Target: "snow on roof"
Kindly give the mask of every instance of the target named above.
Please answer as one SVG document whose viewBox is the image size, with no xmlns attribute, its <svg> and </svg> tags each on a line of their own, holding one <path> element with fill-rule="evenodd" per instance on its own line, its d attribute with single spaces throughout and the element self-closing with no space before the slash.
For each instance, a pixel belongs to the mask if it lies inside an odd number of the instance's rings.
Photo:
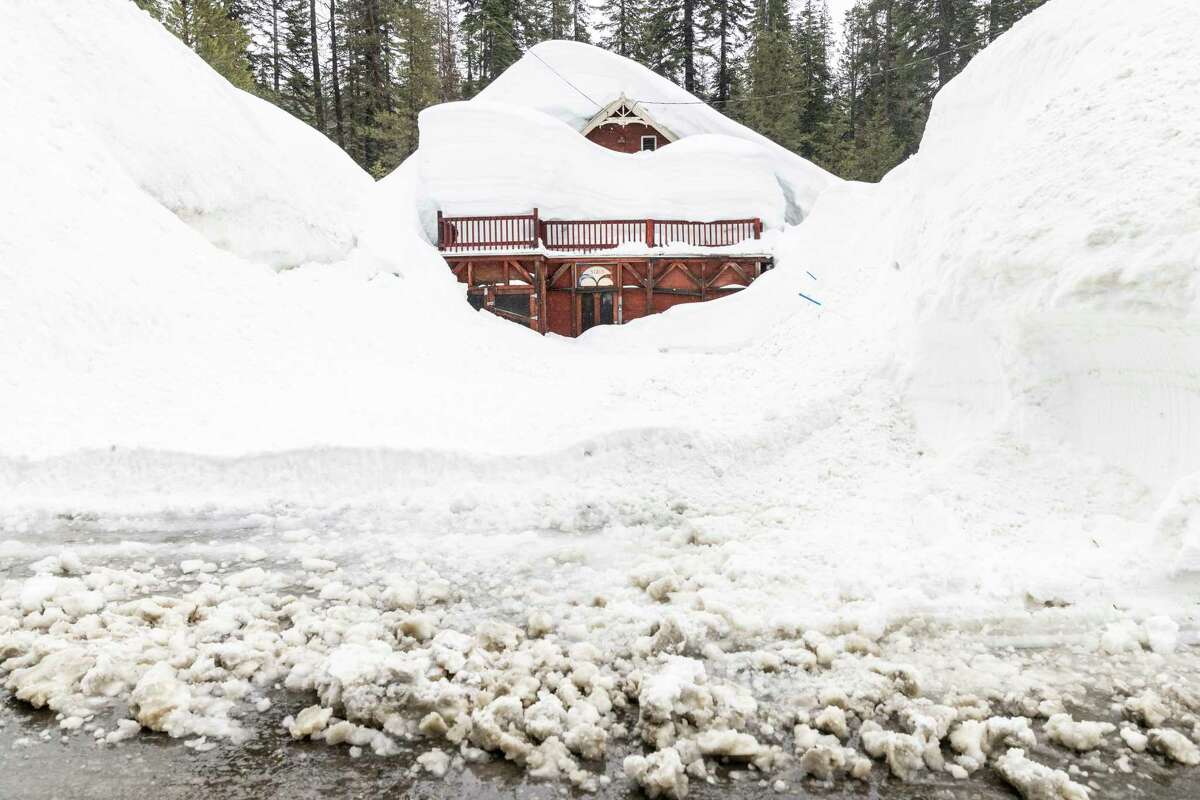
<svg viewBox="0 0 1200 800">
<path fill-rule="evenodd" d="M 417 156 L 425 197 L 450 215 L 485 215 L 527 212 L 536 207 L 544 218 L 577 219 L 615 219 L 644 218 L 710 220 L 758 217 L 770 228 L 784 224 L 788 207 L 771 159 L 762 148 L 742 140 L 713 135 L 693 136 L 657 150 L 625 155 L 595 145 L 572 128 L 543 113 L 516 105 L 474 101 L 436 105 L 419 115 L 421 146 Z"/>
<path fill-rule="evenodd" d="M 637 104 L 680 139 L 701 134 L 713 134 L 745 140 L 761 147 L 768 156 L 787 201 L 786 222 L 797 223 L 808 213 L 819 194 L 840 179 L 726 116 L 683 89 L 632 60 L 591 45 L 565 41 L 549 41 L 535 46 L 471 101 L 530 108 L 552 117 L 581 132 L 598 113 L 622 95 Z"/>
</svg>

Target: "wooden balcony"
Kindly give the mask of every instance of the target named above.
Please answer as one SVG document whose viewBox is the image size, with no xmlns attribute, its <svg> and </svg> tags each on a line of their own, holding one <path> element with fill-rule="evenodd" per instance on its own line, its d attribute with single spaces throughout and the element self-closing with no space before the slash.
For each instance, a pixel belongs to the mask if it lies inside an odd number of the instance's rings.
<svg viewBox="0 0 1200 800">
<path fill-rule="evenodd" d="M 581 253 L 615 250 L 627 246 L 639 249 L 682 245 L 686 247 L 705 248 L 730 247 L 761 238 L 763 226 L 760 219 L 754 218 L 701 222 L 697 221 L 646 219 L 602 220 L 561 220 L 541 219 L 536 208 L 529 214 L 489 216 L 444 216 L 439 210 L 437 221 L 437 247 L 446 252 L 530 251 L 535 250 Z"/>
</svg>

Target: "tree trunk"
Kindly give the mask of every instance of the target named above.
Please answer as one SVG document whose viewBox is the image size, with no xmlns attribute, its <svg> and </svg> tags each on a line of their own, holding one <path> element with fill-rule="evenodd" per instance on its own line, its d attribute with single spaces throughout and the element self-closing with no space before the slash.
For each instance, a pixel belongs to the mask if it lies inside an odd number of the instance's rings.
<svg viewBox="0 0 1200 800">
<path fill-rule="evenodd" d="M 340 86 L 337 36 L 336 15 L 336 0 L 329 0 L 330 20 L 330 37 L 332 61 L 332 85 L 334 101 L 334 109 L 336 133 L 336 139 L 339 146 L 345 148 L 343 121 L 343 110 Z"/>
<path fill-rule="evenodd" d="M 324 110 L 321 82 L 319 49 L 318 44 L 316 8 L 316 0 L 310 0 L 310 36 L 313 77 L 314 109 L 314 117 L 317 129 L 324 133 L 325 129 Z"/>
<path fill-rule="evenodd" d="M 191 29 L 190 20 L 191 12 L 189 9 L 189 0 L 180 0 L 181 17 L 180 21 L 182 42 L 190 48 L 194 49 L 194 44 Z"/>
<path fill-rule="evenodd" d="M 953 77 L 954 65 L 953 41 L 954 19 L 955 15 L 952 0 L 938 0 L 938 24 L 937 49 L 938 89 L 942 88 Z"/>
<path fill-rule="evenodd" d="M 728 66 L 728 26 L 728 3 L 722 0 L 720 7 L 719 52 L 719 61 L 717 95 L 717 99 L 722 102 L 728 101 L 730 93 Z"/>
<path fill-rule="evenodd" d="M 696 89 L 695 50 L 695 35 L 694 12 L 695 0 L 683 0 L 683 22 L 684 74 L 684 88 L 689 92 L 695 93 Z"/>
<path fill-rule="evenodd" d="M 279 47 L 279 31 L 278 22 L 279 0 L 272 0 L 271 6 L 272 20 L 272 32 L 273 88 L 276 95 L 280 93 L 280 77 L 281 73 Z"/>
</svg>

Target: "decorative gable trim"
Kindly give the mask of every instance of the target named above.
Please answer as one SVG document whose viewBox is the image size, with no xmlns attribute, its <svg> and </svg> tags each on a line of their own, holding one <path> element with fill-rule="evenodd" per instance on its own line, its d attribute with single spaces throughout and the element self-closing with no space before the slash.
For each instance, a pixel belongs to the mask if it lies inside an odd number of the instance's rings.
<svg viewBox="0 0 1200 800">
<path fill-rule="evenodd" d="M 585 137 L 594 130 L 606 124 L 626 125 L 634 123 L 644 124 L 657 130 L 667 142 L 674 142 L 679 138 L 666 127 L 649 116 L 642 105 L 629 99 L 622 94 L 599 111 L 587 124 L 580 133 Z"/>
</svg>

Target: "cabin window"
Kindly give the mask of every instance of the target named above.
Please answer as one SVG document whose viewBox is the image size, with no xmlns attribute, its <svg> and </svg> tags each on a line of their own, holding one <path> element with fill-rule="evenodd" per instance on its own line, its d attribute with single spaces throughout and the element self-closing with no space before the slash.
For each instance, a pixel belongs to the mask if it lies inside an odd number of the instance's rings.
<svg viewBox="0 0 1200 800">
<path fill-rule="evenodd" d="M 530 295 L 525 293 L 515 294 L 504 293 L 506 294 L 496 294 L 494 302 L 494 307 L 522 317 L 530 317 Z"/>
<path fill-rule="evenodd" d="M 651 135 L 641 137 L 641 151 L 654 151 L 657 147 L 657 136 Z"/>
</svg>

